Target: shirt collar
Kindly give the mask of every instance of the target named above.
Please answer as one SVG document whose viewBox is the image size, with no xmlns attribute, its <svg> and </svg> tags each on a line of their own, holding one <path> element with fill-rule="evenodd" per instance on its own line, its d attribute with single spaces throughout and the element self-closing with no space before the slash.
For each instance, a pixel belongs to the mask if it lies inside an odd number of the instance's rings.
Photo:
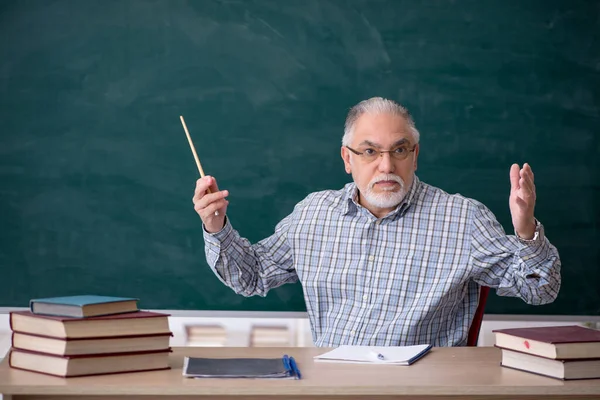
<svg viewBox="0 0 600 400">
<path fill-rule="evenodd" d="M 351 183 L 347 184 L 344 190 L 344 203 L 343 215 L 355 214 L 359 207 L 358 200 L 358 189 L 355 183 Z M 413 181 L 407 194 L 402 201 L 389 216 L 399 214 L 403 215 L 417 197 L 416 195 L 421 187 L 420 179 L 415 175 L 414 176 Z"/>
</svg>

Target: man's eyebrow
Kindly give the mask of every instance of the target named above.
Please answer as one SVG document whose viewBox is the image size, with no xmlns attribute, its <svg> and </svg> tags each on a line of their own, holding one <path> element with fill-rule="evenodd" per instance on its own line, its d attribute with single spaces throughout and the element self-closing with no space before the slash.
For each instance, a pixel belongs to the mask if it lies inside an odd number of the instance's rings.
<svg viewBox="0 0 600 400">
<path fill-rule="evenodd" d="M 379 144 L 375 143 L 368 140 L 365 140 L 358 145 L 360 146 L 366 145 L 368 146 L 377 148 L 381 148 L 383 147 Z M 395 142 L 392 146 L 392 148 L 395 148 L 402 145 L 408 144 L 410 143 L 408 139 L 404 138 Z"/>
<path fill-rule="evenodd" d="M 397 147 L 406 144 L 410 144 L 409 140 L 405 138 L 399 140 L 392 145 L 392 147 Z"/>
<path fill-rule="evenodd" d="M 359 144 L 359 146 L 366 145 L 372 147 L 379 148 L 383 147 L 380 145 L 375 143 L 368 140 L 365 140 Z"/>
</svg>

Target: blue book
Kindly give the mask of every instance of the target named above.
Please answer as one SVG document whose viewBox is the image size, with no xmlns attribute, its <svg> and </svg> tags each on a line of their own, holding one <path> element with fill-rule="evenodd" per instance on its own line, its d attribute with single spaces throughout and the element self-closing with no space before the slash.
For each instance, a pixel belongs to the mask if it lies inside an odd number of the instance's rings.
<svg viewBox="0 0 600 400">
<path fill-rule="evenodd" d="M 75 296 L 55 297 L 48 298 L 32 299 L 29 305 L 31 312 L 35 314 L 55 316 L 62 316 L 78 318 L 134 312 L 138 311 L 138 299 L 129 297 L 121 297 L 90 295 L 79 295 Z"/>
</svg>

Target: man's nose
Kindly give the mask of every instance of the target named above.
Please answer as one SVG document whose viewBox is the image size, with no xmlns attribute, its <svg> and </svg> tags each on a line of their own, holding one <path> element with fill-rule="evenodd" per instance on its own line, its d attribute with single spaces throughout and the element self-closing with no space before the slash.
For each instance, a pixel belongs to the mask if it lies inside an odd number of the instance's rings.
<svg viewBox="0 0 600 400">
<path fill-rule="evenodd" d="M 378 170 L 383 173 L 390 173 L 394 172 L 395 167 L 394 164 L 393 159 L 390 153 L 388 152 L 382 152 L 379 157 L 378 160 L 379 164 L 378 166 Z"/>
</svg>

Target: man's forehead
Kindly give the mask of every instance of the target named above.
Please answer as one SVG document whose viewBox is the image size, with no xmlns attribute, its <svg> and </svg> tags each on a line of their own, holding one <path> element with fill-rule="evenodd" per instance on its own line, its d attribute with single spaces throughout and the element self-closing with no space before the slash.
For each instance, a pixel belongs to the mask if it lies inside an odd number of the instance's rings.
<svg viewBox="0 0 600 400">
<path fill-rule="evenodd" d="M 412 134 L 407 125 L 404 121 L 400 122 L 401 118 L 398 123 L 386 124 L 361 124 L 356 126 L 352 140 L 356 144 L 360 144 L 364 143 L 368 144 L 391 145 L 406 143 L 412 143 L 413 139 Z"/>
<path fill-rule="evenodd" d="M 394 136 L 397 138 L 393 141 L 405 138 L 410 139 L 412 136 L 407 121 L 401 116 L 390 114 L 375 114 L 375 115 L 366 113 L 357 119 L 354 130 L 355 138 L 360 137 L 361 142 L 365 138 L 379 136 L 387 138 Z"/>
</svg>

